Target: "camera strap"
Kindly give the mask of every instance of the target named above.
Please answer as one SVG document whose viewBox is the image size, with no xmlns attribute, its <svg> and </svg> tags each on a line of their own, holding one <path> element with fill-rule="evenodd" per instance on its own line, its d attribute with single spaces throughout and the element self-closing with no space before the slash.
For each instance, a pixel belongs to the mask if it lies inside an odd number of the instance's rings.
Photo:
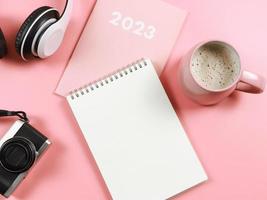
<svg viewBox="0 0 267 200">
<path fill-rule="evenodd" d="M 29 120 L 26 113 L 23 111 L 12 111 L 4 110 L 0 110 L 0 117 L 7 117 L 14 116 L 18 117 L 22 120 L 26 122 L 29 122 Z"/>
</svg>

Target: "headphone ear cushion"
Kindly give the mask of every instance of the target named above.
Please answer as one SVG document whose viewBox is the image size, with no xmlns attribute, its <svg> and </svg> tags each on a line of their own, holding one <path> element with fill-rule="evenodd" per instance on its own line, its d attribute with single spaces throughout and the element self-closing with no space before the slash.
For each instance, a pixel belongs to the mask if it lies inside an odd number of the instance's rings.
<svg viewBox="0 0 267 200">
<path fill-rule="evenodd" d="M 31 54 L 31 45 L 34 37 L 37 32 L 47 20 L 52 19 L 58 20 L 60 16 L 57 10 L 47 6 L 44 6 L 37 9 L 30 14 L 24 22 L 20 28 L 17 34 L 15 44 L 16 49 L 17 53 L 21 55 L 22 59 L 26 55 Z"/>
<path fill-rule="evenodd" d="M 33 11 L 27 18 L 23 23 L 20 28 L 16 36 L 15 46 L 18 53 L 20 53 L 20 46 L 22 42 L 22 40 L 26 34 L 26 33 L 29 28 L 30 24 L 32 24 L 33 21 L 42 13 L 50 7 L 47 6 L 43 6 L 45 7 L 41 7 Z"/>
<path fill-rule="evenodd" d="M 3 58 L 7 53 L 7 46 L 5 38 L 3 33 L 0 27 L 0 58 Z"/>
</svg>

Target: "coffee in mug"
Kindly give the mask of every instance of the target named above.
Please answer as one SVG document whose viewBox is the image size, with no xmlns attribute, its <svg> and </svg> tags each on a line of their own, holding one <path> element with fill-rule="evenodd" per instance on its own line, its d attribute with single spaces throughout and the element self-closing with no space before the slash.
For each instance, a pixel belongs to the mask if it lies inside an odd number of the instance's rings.
<svg viewBox="0 0 267 200">
<path fill-rule="evenodd" d="M 263 92 L 265 85 L 265 81 L 263 77 L 247 71 L 242 70 L 239 56 L 236 50 L 230 45 L 221 41 L 210 41 L 208 42 L 204 42 L 199 44 L 190 51 L 181 61 L 182 64 L 179 78 L 187 95 L 200 104 L 209 105 L 217 103 L 229 95 L 235 90 L 251 93 L 259 93 Z"/>
<path fill-rule="evenodd" d="M 214 45 L 210 44 L 212 45 L 203 46 L 198 49 L 194 54 L 192 58 L 192 74 L 196 81 L 203 87 L 209 90 L 217 90 L 225 88 L 234 83 L 239 74 L 239 70 L 240 70 L 238 61 L 232 52 L 228 50 L 223 46 Z"/>
</svg>

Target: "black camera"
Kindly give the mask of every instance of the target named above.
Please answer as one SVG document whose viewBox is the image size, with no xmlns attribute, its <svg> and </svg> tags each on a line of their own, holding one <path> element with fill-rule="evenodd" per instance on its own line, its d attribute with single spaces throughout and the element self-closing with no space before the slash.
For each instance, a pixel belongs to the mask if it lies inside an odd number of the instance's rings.
<svg viewBox="0 0 267 200">
<path fill-rule="evenodd" d="M 16 188 L 20 182 L 24 179 L 27 174 L 29 170 L 42 154 L 46 150 L 50 144 L 50 142 L 47 137 L 46 137 L 33 127 L 29 123 L 22 120 L 17 120 L 3 137 L 0 141 L 0 194 L 8 198 Z"/>
</svg>

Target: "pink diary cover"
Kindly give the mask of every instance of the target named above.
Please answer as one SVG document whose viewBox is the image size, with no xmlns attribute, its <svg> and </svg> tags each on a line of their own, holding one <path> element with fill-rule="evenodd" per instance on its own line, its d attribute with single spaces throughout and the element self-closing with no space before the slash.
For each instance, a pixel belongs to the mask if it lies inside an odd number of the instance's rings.
<svg viewBox="0 0 267 200">
<path fill-rule="evenodd" d="M 79 41 L 66 69 L 58 85 L 55 93 L 65 96 L 71 91 L 75 90 L 109 73 L 113 72 L 131 62 L 143 57 L 147 57 L 151 59 L 157 68 L 157 73 L 161 72 L 167 60 L 173 46 L 180 31 L 186 15 L 185 12 L 167 3 L 160 0 L 98 0 L 92 13 L 87 23 Z"/>
</svg>

